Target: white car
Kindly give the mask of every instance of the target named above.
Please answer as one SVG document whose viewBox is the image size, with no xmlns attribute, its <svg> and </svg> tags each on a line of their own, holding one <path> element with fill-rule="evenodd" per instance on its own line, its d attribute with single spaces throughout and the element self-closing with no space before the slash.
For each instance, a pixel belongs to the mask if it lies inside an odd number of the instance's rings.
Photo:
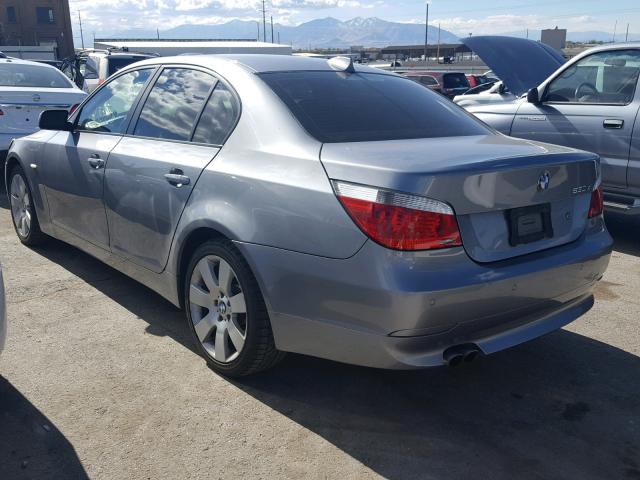
<svg viewBox="0 0 640 480">
<path fill-rule="evenodd" d="M 38 130 L 39 116 L 42 111 L 52 109 L 58 109 L 70 110 L 73 106 L 81 103 L 86 98 L 86 93 L 77 88 L 64 74 L 55 67 L 40 63 L 11 58 L 0 58 L 0 150 L 1 154 L 0 160 L 4 157 L 13 139 L 28 135 Z"/>
<path fill-rule="evenodd" d="M 514 101 L 518 98 L 507 89 L 503 83 L 499 81 L 494 83 L 490 88 L 486 88 L 478 91 L 482 86 L 474 88 L 463 94 L 454 97 L 453 101 L 461 107 L 465 107 L 476 105 L 482 105 L 491 103 L 508 102 Z"/>
<path fill-rule="evenodd" d="M 74 81 L 76 85 L 87 93 L 91 93 L 106 81 L 106 79 L 121 69 L 133 63 L 154 57 L 154 55 L 121 51 L 103 50 L 85 50 L 64 61 L 62 69 L 65 75 Z"/>
<path fill-rule="evenodd" d="M 538 85 L 566 61 L 560 52 L 542 43 L 526 39 L 504 36 L 472 36 L 461 41 L 476 54 L 492 69 L 490 73 L 493 77 L 499 77 L 500 81 L 489 88 L 485 85 L 474 88 L 454 98 L 454 102 L 464 108 L 481 105 L 515 102 L 524 95 L 532 88 Z"/>
<path fill-rule="evenodd" d="M 6 337 L 6 307 L 5 300 L 4 285 L 3 281 L 2 270 L 0 266 L 0 352 L 2 351 L 5 343 Z"/>
</svg>

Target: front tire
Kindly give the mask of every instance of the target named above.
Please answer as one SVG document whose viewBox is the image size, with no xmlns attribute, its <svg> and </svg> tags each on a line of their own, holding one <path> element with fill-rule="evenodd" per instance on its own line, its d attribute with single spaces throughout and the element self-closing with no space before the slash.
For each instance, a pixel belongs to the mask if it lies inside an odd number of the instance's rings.
<svg viewBox="0 0 640 480">
<path fill-rule="evenodd" d="M 224 240 L 213 240 L 202 244 L 193 254 L 185 276 L 184 286 L 185 309 L 189 326 L 200 353 L 215 372 L 231 377 L 241 377 L 271 368 L 283 358 L 284 353 L 276 350 L 270 322 L 265 303 L 256 280 L 244 258 L 231 242 Z"/>
<path fill-rule="evenodd" d="M 13 225 L 21 243 L 28 246 L 34 246 L 43 242 L 46 237 L 41 231 L 34 205 L 33 198 L 26 176 L 20 166 L 14 166 L 9 175 L 9 181 L 7 187 L 10 202 Z"/>
</svg>

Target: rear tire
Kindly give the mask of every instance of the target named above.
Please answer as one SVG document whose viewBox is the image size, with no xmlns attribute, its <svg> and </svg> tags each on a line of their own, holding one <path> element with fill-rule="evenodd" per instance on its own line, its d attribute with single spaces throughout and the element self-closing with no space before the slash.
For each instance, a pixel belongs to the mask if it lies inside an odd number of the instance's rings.
<svg viewBox="0 0 640 480">
<path fill-rule="evenodd" d="M 204 243 L 193 254 L 188 266 L 183 285 L 187 320 L 200 354 L 214 371 L 228 377 L 241 377 L 269 369 L 282 360 L 285 354 L 276 349 L 266 305 L 256 280 L 247 263 L 233 244 L 226 240 L 212 240 Z"/>
<path fill-rule="evenodd" d="M 26 176 L 20 166 L 17 165 L 12 168 L 8 177 L 8 181 L 7 190 L 9 198 L 12 219 L 15 231 L 22 244 L 29 246 L 35 246 L 44 242 L 47 236 L 41 231 L 34 205 L 33 198 Z"/>
</svg>

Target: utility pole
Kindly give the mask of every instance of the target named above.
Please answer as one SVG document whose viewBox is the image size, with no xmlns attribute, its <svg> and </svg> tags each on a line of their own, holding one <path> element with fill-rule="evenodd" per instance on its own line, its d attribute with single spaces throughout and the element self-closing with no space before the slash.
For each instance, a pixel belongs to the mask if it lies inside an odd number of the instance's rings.
<svg viewBox="0 0 640 480">
<path fill-rule="evenodd" d="M 617 30 L 617 19 L 616 19 L 614 27 L 614 29 L 612 43 L 615 43 L 616 34 Z"/>
<path fill-rule="evenodd" d="M 260 37 L 260 25 L 259 21 L 256 21 L 257 27 L 257 40 L 259 43 Z"/>
<path fill-rule="evenodd" d="M 429 8 L 429 3 L 427 0 L 426 7 L 426 12 L 425 33 L 425 39 L 424 52 L 425 66 L 428 62 L 428 36 Z"/>
<path fill-rule="evenodd" d="M 273 17 L 271 14 L 270 18 L 271 26 L 271 43 L 274 43 L 274 28 L 273 21 Z"/>
<path fill-rule="evenodd" d="M 280 33 L 278 30 L 277 34 L 278 44 L 280 44 Z"/>
<path fill-rule="evenodd" d="M 437 53 L 437 61 L 439 64 L 440 60 L 440 38 L 441 32 L 440 23 L 438 23 L 438 34 Z"/>
<path fill-rule="evenodd" d="M 530 38 L 529 37 L 529 30 L 527 27 L 526 32 L 526 39 Z"/>
<path fill-rule="evenodd" d="M 628 42 L 629 26 L 630 24 L 628 23 L 626 28 L 625 43 Z"/>
<path fill-rule="evenodd" d="M 266 44 L 266 13 L 265 0 L 262 0 L 262 4 L 263 24 L 263 40 Z"/>
<path fill-rule="evenodd" d="M 157 26 L 157 39 L 160 40 L 159 29 Z"/>
<path fill-rule="evenodd" d="M 79 24 L 81 39 L 81 44 L 83 51 L 85 48 L 84 41 L 82 24 L 81 17 L 81 13 L 82 12 L 78 11 Z"/>
</svg>

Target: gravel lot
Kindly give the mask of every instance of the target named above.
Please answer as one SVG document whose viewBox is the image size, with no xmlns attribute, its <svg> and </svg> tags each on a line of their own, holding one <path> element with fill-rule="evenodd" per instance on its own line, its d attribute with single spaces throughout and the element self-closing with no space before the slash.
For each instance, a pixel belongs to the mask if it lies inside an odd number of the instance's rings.
<svg viewBox="0 0 640 480">
<path fill-rule="evenodd" d="M 19 244 L 12 228 L 5 196 L 0 199 L 0 256 L 7 283 L 9 338 L 0 362 L 0 479 L 83 478 L 115 479 L 145 478 L 369 478 L 640 479 L 640 222 L 609 215 L 608 220 L 617 245 L 609 271 L 597 289 L 597 306 L 587 315 L 561 332 L 460 368 L 410 372 L 377 371 L 291 355 L 282 366 L 266 374 L 239 382 L 217 377 L 194 352 L 182 314 L 156 294 L 72 247 L 53 241 L 47 247 L 31 250 Z"/>
</svg>

